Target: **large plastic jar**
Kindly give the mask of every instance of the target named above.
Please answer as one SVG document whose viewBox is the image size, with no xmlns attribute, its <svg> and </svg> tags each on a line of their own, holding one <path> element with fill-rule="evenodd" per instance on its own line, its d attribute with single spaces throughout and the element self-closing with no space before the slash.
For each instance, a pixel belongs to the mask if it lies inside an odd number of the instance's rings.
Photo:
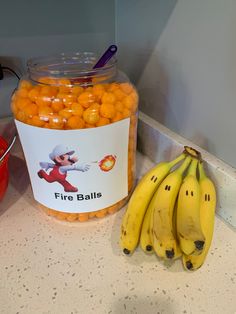
<svg viewBox="0 0 236 314">
<path fill-rule="evenodd" d="M 60 54 L 55 56 L 32 59 L 28 61 L 28 74 L 21 80 L 17 89 L 13 95 L 11 104 L 12 110 L 24 153 L 30 177 L 34 198 L 47 214 L 62 220 L 73 221 L 85 221 L 94 217 L 100 218 L 117 211 L 127 202 L 134 185 L 138 97 L 137 91 L 125 74 L 117 70 L 117 63 L 114 57 L 102 68 L 92 69 L 98 58 L 94 53 L 75 53 L 73 54 Z"/>
</svg>

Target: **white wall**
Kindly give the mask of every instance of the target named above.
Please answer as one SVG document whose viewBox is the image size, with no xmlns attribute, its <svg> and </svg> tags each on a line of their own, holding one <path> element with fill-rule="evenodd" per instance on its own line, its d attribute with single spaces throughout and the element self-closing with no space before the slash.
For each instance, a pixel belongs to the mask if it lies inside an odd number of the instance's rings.
<svg viewBox="0 0 236 314">
<path fill-rule="evenodd" d="M 170 15 L 175 5 L 177 0 L 116 0 L 115 5 L 116 3 L 116 39 L 119 47 L 117 55 L 118 55 L 119 68 L 126 72 L 132 81 L 136 84 L 145 67 L 167 22 Z"/>
<path fill-rule="evenodd" d="M 236 1 L 228 0 L 178 0 L 170 18 L 155 47 L 138 82 L 138 86 L 141 98 L 141 109 L 146 113 L 171 129 L 201 146 L 233 166 L 236 167 L 236 75 Z M 151 32 L 156 32 L 154 27 Z"/>
<path fill-rule="evenodd" d="M 0 0 L 0 9 L 1 13 L 0 24 L 0 63 L 15 68 L 24 73 L 26 69 L 26 62 L 28 58 L 61 52 L 84 51 L 94 51 L 100 53 L 115 40 L 115 0 L 72 0 L 68 1 L 62 0 L 38 1 L 26 0 L 22 1 L 8 0 Z M 18 81 L 7 73 L 5 79 L 0 82 L 0 117 L 6 116 L 10 114 L 10 96 Z"/>
</svg>

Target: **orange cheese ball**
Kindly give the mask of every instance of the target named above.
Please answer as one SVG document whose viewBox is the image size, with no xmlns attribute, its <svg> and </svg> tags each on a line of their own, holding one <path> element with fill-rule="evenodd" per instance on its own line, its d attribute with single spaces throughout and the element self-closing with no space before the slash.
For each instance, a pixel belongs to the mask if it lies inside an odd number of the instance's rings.
<svg viewBox="0 0 236 314">
<path fill-rule="evenodd" d="M 87 88 L 86 86 L 86 92 L 94 94 L 93 93 L 93 87 L 92 86 L 88 86 Z"/>
<path fill-rule="evenodd" d="M 17 97 L 27 98 L 28 96 L 28 89 L 24 88 L 22 88 L 18 90 L 17 93 Z"/>
<path fill-rule="evenodd" d="M 114 104 L 117 111 L 122 113 L 125 107 L 124 103 L 120 101 L 116 101 L 118 102 L 114 102 L 116 103 Z"/>
<path fill-rule="evenodd" d="M 16 114 L 16 119 L 22 122 L 26 122 L 27 118 L 27 116 L 24 111 L 18 111 Z"/>
<path fill-rule="evenodd" d="M 88 128 L 94 128 L 94 125 L 93 124 L 85 123 L 85 126 L 83 127 Z"/>
<path fill-rule="evenodd" d="M 116 204 L 112 206 L 107 209 L 108 213 L 111 214 L 115 213 L 117 210 L 117 205 Z"/>
<path fill-rule="evenodd" d="M 38 111 L 38 106 L 34 103 L 30 103 L 28 104 L 24 107 L 24 111 L 27 116 L 31 118 L 33 117 L 31 116 L 37 115 Z"/>
<path fill-rule="evenodd" d="M 33 103 L 29 100 L 31 99 L 23 98 L 19 97 L 19 98 L 17 97 L 15 101 L 16 105 L 16 106 L 20 111 L 24 111 L 24 108 L 28 105 L 32 104 Z"/>
<path fill-rule="evenodd" d="M 69 94 L 71 91 L 71 87 L 67 86 L 59 86 L 58 89 L 58 93 L 63 94 Z"/>
<path fill-rule="evenodd" d="M 48 98 L 56 96 L 58 91 L 56 87 L 54 86 L 42 86 L 40 90 L 40 95 L 48 97 Z"/>
<path fill-rule="evenodd" d="M 121 112 L 116 112 L 115 116 L 112 118 L 112 122 L 116 122 L 119 121 L 123 119 L 123 116 Z"/>
<path fill-rule="evenodd" d="M 36 101 L 36 100 L 40 94 L 41 88 L 40 86 L 34 86 L 28 93 L 28 98 L 32 101 Z"/>
<path fill-rule="evenodd" d="M 69 214 L 61 212 L 55 216 L 58 220 L 64 220 L 62 221 L 66 220 L 66 219 L 68 215 Z"/>
<path fill-rule="evenodd" d="M 134 90 L 131 84 L 127 83 L 121 83 L 120 86 L 121 90 L 126 94 L 129 94 Z"/>
<path fill-rule="evenodd" d="M 116 100 L 116 99 L 115 95 L 111 92 L 105 92 L 102 97 L 102 103 L 109 103 L 113 104 Z"/>
<path fill-rule="evenodd" d="M 81 93 L 78 98 L 78 102 L 85 108 L 88 108 L 91 104 L 95 102 L 96 98 L 95 99 L 95 95 L 93 95 L 93 93 L 85 91 L 86 92 Z"/>
<path fill-rule="evenodd" d="M 107 213 L 107 209 L 106 208 L 95 212 L 95 216 L 98 218 L 102 218 L 105 217 Z"/>
<path fill-rule="evenodd" d="M 97 127 L 107 125 L 111 123 L 110 120 L 110 119 L 104 117 L 100 117 L 98 122 L 96 124 Z"/>
<path fill-rule="evenodd" d="M 95 217 L 95 212 L 89 212 L 88 214 L 90 219 Z"/>
<path fill-rule="evenodd" d="M 72 115 L 72 110 L 69 108 L 65 108 L 59 111 L 59 115 L 66 119 L 69 119 Z"/>
<path fill-rule="evenodd" d="M 120 101 L 127 95 L 120 89 L 115 89 L 113 93 L 114 93 L 115 96 L 118 101 Z"/>
<path fill-rule="evenodd" d="M 62 102 L 63 104 L 64 102 L 64 98 L 68 95 L 65 93 L 63 93 L 59 91 L 54 100 L 56 99 Z"/>
<path fill-rule="evenodd" d="M 76 103 L 72 103 L 71 108 L 71 112 L 73 115 L 77 115 L 81 117 L 82 117 L 84 110 L 83 106 L 81 104 L 74 102 Z"/>
<path fill-rule="evenodd" d="M 38 110 L 39 116 L 44 115 L 48 115 L 53 114 L 53 112 L 50 106 L 40 105 L 42 106 L 38 106 Z"/>
<path fill-rule="evenodd" d="M 40 119 L 46 122 L 47 120 L 48 122 L 51 114 L 52 116 L 52 111 L 50 107 L 46 106 L 39 106 L 38 108 L 38 112 Z"/>
<path fill-rule="evenodd" d="M 64 125 L 64 121 L 63 117 L 62 117 L 59 115 L 53 114 L 55 115 L 51 115 L 49 118 L 49 127 L 53 129 L 63 129 Z"/>
<path fill-rule="evenodd" d="M 50 129 L 50 126 L 48 122 L 45 122 L 43 126 L 43 128 L 47 128 Z"/>
<path fill-rule="evenodd" d="M 32 88 L 32 85 L 29 81 L 25 80 L 21 80 L 19 85 L 20 89 L 27 89 L 28 90 Z"/>
<path fill-rule="evenodd" d="M 68 87 L 72 87 L 71 81 L 70 80 L 65 78 L 62 78 L 57 81 L 57 85 L 67 86 Z"/>
<path fill-rule="evenodd" d="M 123 99 L 124 106 L 128 109 L 132 111 L 134 111 L 136 108 L 136 101 L 132 96 L 131 94 L 127 96 Z"/>
<path fill-rule="evenodd" d="M 79 86 L 73 86 L 71 90 L 71 92 L 73 95 L 77 95 L 77 96 L 83 92 L 84 91 L 83 87 Z"/>
<path fill-rule="evenodd" d="M 77 116 L 72 116 L 68 119 L 67 124 L 67 126 L 71 129 L 79 129 L 84 128 L 85 124 L 84 120 L 81 117 Z"/>
<path fill-rule="evenodd" d="M 35 101 L 38 106 L 45 105 L 49 105 L 50 107 L 52 99 L 50 96 L 43 95 L 39 95 L 36 100 L 37 101 Z"/>
<path fill-rule="evenodd" d="M 109 118 L 113 118 L 115 116 L 116 112 L 115 106 L 113 104 L 109 103 L 102 103 L 100 107 L 100 113 L 102 117 Z"/>
<path fill-rule="evenodd" d="M 131 115 L 131 111 L 129 109 L 125 108 L 122 113 L 123 114 L 123 118 L 129 118 Z"/>
<path fill-rule="evenodd" d="M 68 222 L 69 221 L 72 222 L 77 220 L 78 218 L 78 214 L 75 214 L 71 213 L 73 214 L 68 214 L 66 218 Z"/>
<path fill-rule="evenodd" d="M 70 80 L 65 78 L 63 79 L 57 79 L 55 83 L 58 88 L 58 92 L 63 94 L 67 94 L 71 92 L 72 90 L 72 84 Z"/>
<path fill-rule="evenodd" d="M 96 84 L 98 85 L 93 86 L 92 92 L 94 95 L 97 101 L 101 101 L 102 98 L 105 92 L 105 89 L 103 85 L 101 84 Z"/>
<path fill-rule="evenodd" d="M 62 100 L 57 98 L 56 98 L 52 101 L 51 105 L 51 109 L 52 107 L 53 112 L 58 112 L 64 109 L 64 105 Z"/>
<path fill-rule="evenodd" d="M 56 216 L 58 213 L 58 212 L 49 208 L 42 206 L 39 207 L 43 208 L 46 212 L 47 210 L 48 215 L 52 216 Z"/>
<path fill-rule="evenodd" d="M 25 123 L 29 125 L 33 125 L 32 118 L 26 118 L 26 119 Z"/>
<path fill-rule="evenodd" d="M 82 213 L 78 214 L 78 220 L 81 222 L 87 221 L 89 218 L 89 217 L 88 213 Z"/>
<path fill-rule="evenodd" d="M 38 116 L 33 116 L 32 119 L 32 125 L 39 127 L 42 127 L 44 125 L 44 121 Z"/>
<path fill-rule="evenodd" d="M 95 124 L 99 121 L 100 117 L 100 116 L 99 112 L 100 108 L 99 104 L 96 104 L 96 103 L 92 105 L 83 112 L 83 118 L 85 122 L 86 123 L 94 125 Z"/>
<path fill-rule="evenodd" d="M 42 77 L 38 79 L 38 82 L 46 85 L 55 85 L 56 81 L 55 79 L 48 77 Z"/>
<path fill-rule="evenodd" d="M 77 96 L 73 94 L 65 94 L 63 98 L 63 102 L 66 107 L 68 107 L 73 103 L 77 101 Z"/>
<path fill-rule="evenodd" d="M 119 89 L 119 84 L 117 83 L 111 83 L 109 87 L 108 86 L 108 91 L 114 92 L 115 90 Z"/>
</svg>

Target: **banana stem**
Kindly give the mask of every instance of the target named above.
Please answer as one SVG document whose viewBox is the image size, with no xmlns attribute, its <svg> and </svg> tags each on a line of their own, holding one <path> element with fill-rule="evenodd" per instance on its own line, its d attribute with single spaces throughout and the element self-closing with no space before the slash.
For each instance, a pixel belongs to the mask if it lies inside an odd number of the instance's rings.
<svg viewBox="0 0 236 314">
<path fill-rule="evenodd" d="M 202 180 L 205 178 L 206 178 L 206 174 L 203 167 L 203 162 L 199 162 L 198 166 L 199 174 L 199 179 Z"/>
<path fill-rule="evenodd" d="M 180 167 L 176 169 L 176 172 L 180 172 L 178 173 L 183 174 L 185 170 L 186 170 L 190 163 L 192 159 L 190 156 L 187 156 L 186 158 Z"/>
<path fill-rule="evenodd" d="M 187 175 L 189 175 L 196 176 L 196 172 L 198 163 L 198 160 L 194 158 L 193 158 L 190 165 Z"/>
<path fill-rule="evenodd" d="M 186 155 L 183 153 L 175 159 L 169 162 L 169 164 L 170 168 L 174 167 L 176 164 L 186 158 Z"/>
</svg>

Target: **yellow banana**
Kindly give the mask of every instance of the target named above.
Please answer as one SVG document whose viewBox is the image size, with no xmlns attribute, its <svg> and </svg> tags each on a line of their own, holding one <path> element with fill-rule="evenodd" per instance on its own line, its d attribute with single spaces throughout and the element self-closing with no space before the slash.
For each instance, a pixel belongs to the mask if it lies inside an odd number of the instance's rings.
<svg viewBox="0 0 236 314">
<path fill-rule="evenodd" d="M 142 249 L 145 253 L 153 253 L 152 238 L 151 239 L 150 228 L 150 221 L 152 213 L 152 208 L 149 206 L 146 211 L 143 221 L 140 237 L 140 245 Z"/>
<path fill-rule="evenodd" d="M 172 259 L 176 258 L 176 254 L 179 256 L 178 244 L 175 237 L 173 227 L 173 216 L 175 204 L 182 181 L 183 174 L 189 165 L 191 161 L 191 157 L 188 156 L 182 164 L 182 165 L 167 176 L 162 182 L 155 193 L 152 200 L 150 204 L 151 209 L 150 208 L 147 210 L 153 210 L 153 216 L 151 230 L 152 230 L 153 244 L 154 249 L 157 255 L 166 259 Z"/>
<path fill-rule="evenodd" d="M 180 248 L 178 239 L 177 234 L 176 220 L 177 206 L 176 207 L 177 203 L 176 201 L 174 208 L 173 217 L 172 224 L 173 222 L 173 233 L 176 240 L 176 250 L 175 254 L 174 259 L 177 259 L 181 257 L 182 255 L 182 253 L 181 248 Z"/>
<path fill-rule="evenodd" d="M 183 253 L 187 255 L 194 254 L 200 254 L 204 246 L 205 238 L 202 231 L 200 221 L 200 186 L 196 176 L 196 172 L 198 161 L 197 159 L 193 159 L 189 168 L 187 175 L 183 181 L 179 193 L 177 207 L 177 233 L 180 244 L 181 249 Z"/>
<path fill-rule="evenodd" d="M 200 204 L 200 218 L 202 230 L 205 237 L 205 245 L 203 250 L 201 254 L 197 256 L 195 255 L 183 255 L 183 263 L 185 268 L 189 270 L 195 270 L 201 267 L 205 260 L 210 247 L 213 235 L 214 227 L 215 214 L 216 200 L 216 193 L 215 188 L 213 183 L 206 175 L 203 168 L 203 164 L 199 162 L 200 186 L 201 199 Z"/>
<path fill-rule="evenodd" d="M 169 172 L 171 168 L 187 156 L 183 153 L 171 162 L 162 162 L 157 165 L 147 172 L 140 180 L 131 196 L 125 213 L 122 221 L 120 239 L 120 246 L 125 254 L 129 254 L 133 252 L 137 245 L 139 241 L 142 224 L 145 213 L 149 203 L 154 193 L 159 185 Z"/>
</svg>

